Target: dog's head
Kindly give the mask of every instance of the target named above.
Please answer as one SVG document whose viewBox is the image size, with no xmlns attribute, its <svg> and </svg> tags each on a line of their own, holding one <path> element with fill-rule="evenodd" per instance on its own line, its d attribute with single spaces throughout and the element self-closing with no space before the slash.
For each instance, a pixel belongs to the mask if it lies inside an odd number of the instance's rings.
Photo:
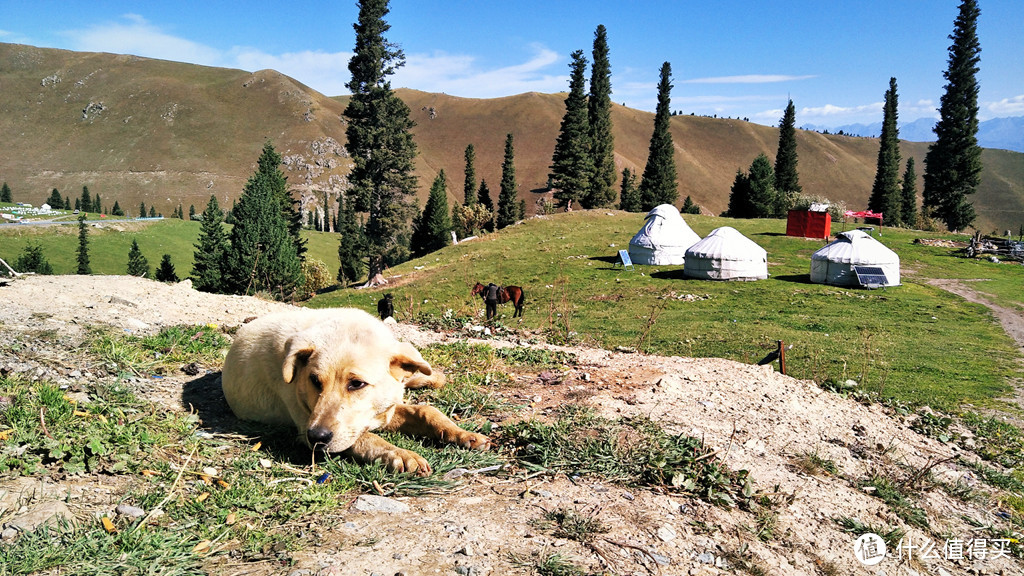
<svg viewBox="0 0 1024 576">
<path fill-rule="evenodd" d="M 339 452 L 348 449 L 363 433 L 380 428 L 390 422 L 397 404 L 402 401 L 406 381 L 420 374 L 432 375 L 431 367 L 411 344 L 396 341 L 382 324 L 376 326 L 366 322 L 353 323 L 330 323 L 301 332 L 289 339 L 282 371 L 283 380 L 293 386 L 301 413 L 292 415 L 300 434 L 311 448 L 328 452 Z"/>
</svg>

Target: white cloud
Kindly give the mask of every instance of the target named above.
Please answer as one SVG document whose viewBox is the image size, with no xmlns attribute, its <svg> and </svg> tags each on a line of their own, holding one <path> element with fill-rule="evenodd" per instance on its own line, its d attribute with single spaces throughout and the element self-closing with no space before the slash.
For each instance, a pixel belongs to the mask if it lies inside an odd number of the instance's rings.
<svg viewBox="0 0 1024 576">
<path fill-rule="evenodd" d="M 712 77 L 683 80 L 682 83 L 687 84 L 758 84 L 797 81 L 816 78 L 812 75 L 779 75 L 757 74 L 751 74 L 749 75 L 743 75 Z"/>
<path fill-rule="evenodd" d="M 430 54 L 407 54 L 407 65 L 397 71 L 392 81 L 393 86 L 409 87 L 431 92 L 443 92 L 463 97 L 482 98 L 492 98 L 533 91 L 544 92 L 566 91 L 568 87 L 568 75 L 547 72 L 554 65 L 564 61 L 557 53 L 539 44 L 532 44 L 532 56 L 523 63 L 487 71 L 479 67 L 474 56 L 437 52 Z"/>
<path fill-rule="evenodd" d="M 165 33 L 157 27 L 152 25 L 141 16 L 134 14 L 127 14 L 122 16 L 127 23 L 111 22 L 97 25 L 81 30 L 69 31 L 60 33 L 71 40 L 71 49 L 79 51 L 106 52 L 137 55 L 147 57 L 209 65 L 223 65 L 220 52 L 210 47 Z"/>
<path fill-rule="evenodd" d="M 1020 95 L 1009 98 L 1005 98 L 999 101 L 985 104 L 984 108 L 990 113 L 992 117 L 1017 116 L 1024 114 L 1024 95 Z"/>
</svg>

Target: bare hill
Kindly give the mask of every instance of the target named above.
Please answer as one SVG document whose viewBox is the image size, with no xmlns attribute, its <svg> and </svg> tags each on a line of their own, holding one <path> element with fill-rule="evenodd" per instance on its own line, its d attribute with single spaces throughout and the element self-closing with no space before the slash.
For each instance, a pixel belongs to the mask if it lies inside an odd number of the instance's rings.
<svg viewBox="0 0 1024 576">
<path fill-rule="evenodd" d="M 71 52 L 0 43 L 0 81 L 5 95 L 0 105 L 0 129 L 6 136 L 6 152 L 0 160 L 0 179 L 9 182 L 17 199 L 40 203 L 54 187 L 74 198 L 86 184 L 110 205 L 116 199 L 129 208 L 143 201 L 168 214 L 177 204 L 203 206 L 212 192 L 224 203 L 239 195 L 266 138 L 285 156 L 289 181 L 309 205 L 318 190 L 341 191 L 350 162 L 344 149 L 343 97 L 329 98 L 275 71 L 246 72 L 119 55 Z M 477 151 L 477 172 L 497 195 L 505 134 L 515 135 L 517 180 L 530 212 L 544 189 L 565 95 L 530 93 L 495 99 L 471 99 L 404 89 L 397 91 L 412 110 L 419 153 L 417 164 L 422 201 L 438 171 L 444 169 L 449 175 L 451 201 L 462 200 L 463 151 L 472 142 Z M 726 209 L 729 190 L 737 169 L 746 169 L 760 151 L 774 157 L 778 135 L 776 129 L 738 120 L 676 115 L 672 122 L 680 187 L 680 202 L 689 194 L 706 212 L 716 214 Z M 858 208 L 865 208 L 875 170 L 878 140 L 798 131 L 799 172 L 803 190 Z M 974 199 L 981 230 L 1017 228 L 1024 219 L 1024 154 L 985 149 L 982 187 Z M 654 115 L 617 105 L 613 109 L 617 166 L 643 171 Z M 902 142 L 902 157 L 915 157 L 919 175 L 923 173 L 926 143 Z"/>
</svg>

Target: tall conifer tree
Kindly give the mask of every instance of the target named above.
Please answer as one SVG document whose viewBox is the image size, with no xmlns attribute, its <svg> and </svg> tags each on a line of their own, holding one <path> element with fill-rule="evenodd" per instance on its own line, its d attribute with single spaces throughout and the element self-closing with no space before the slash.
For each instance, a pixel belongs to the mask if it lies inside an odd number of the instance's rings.
<svg viewBox="0 0 1024 576">
<path fill-rule="evenodd" d="M 487 211 L 484 215 L 484 220 L 481 224 L 481 229 L 492 233 L 495 229 L 495 206 L 489 188 L 484 179 L 481 179 L 478 191 L 478 205 Z"/>
<path fill-rule="evenodd" d="M 671 67 L 669 62 L 664 62 L 661 69 L 658 90 L 658 100 L 654 123 L 654 130 L 651 138 L 648 157 L 639 188 L 642 210 L 647 211 L 661 204 L 674 204 L 678 196 L 676 177 L 676 168 L 674 160 L 674 146 L 670 130 L 671 113 L 670 109 L 671 75 Z"/>
<path fill-rule="evenodd" d="M 442 169 L 432 184 L 427 202 L 422 213 L 415 223 L 411 246 L 411 250 L 414 257 L 422 256 L 440 249 L 451 244 L 451 222 L 447 206 L 447 182 L 445 173 Z"/>
<path fill-rule="evenodd" d="M 498 229 L 504 228 L 513 224 L 518 220 L 519 210 L 519 202 L 517 196 L 518 185 L 516 181 L 514 158 L 514 147 L 513 134 L 508 132 L 505 143 L 503 164 L 496 219 L 496 224 Z"/>
<path fill-rule="evenodd" d="M 136 239 L 134 239 L 128 253 L 127 272 L 128 275 L 140 277 L 150 277 L 150 269 L 148 261 L 142 253 Z"/>
<path fill-rule="evenodd" d="M 6 181 L 5 181 L 0 189 L 0 202 L 13 203 L 12 194 L 11 189 Z M 60 209 L 60 206 L 58 206 L 51 204 L 51 208 Z"/>
<path fill-rule="evenodd" d="M 774 211 L 774 217 L 785 217 L 795 198 L 802 190 L 799 183 L 797 166 L 798 162 L 795 121 L 796 123 L 796 113 L 793 101 L 789 99 L 788 104 L 780 123 L 778 149 L 774 169 L 775 180 L 774 187 L 777 193 L 776 197 L 777 201 Z"/>
<path fill-rule="evenodd" d="M 82 192 L 80 200 L 80 208 L 82 212 L 93 212 L 93 204 L 91 198 L 90 193 L 87 186 L 83 186 Z"/>
<path fill-rule="evenodd" d="M 923 205 L 936 217 L 944 221 L 949 230 L 961 230 L 971 225 L 977 215 L 967 197 L 975 192 L 979 184 L 982 168 L 980 147 L 977 142 L 979 85 L 977 77 L 981 49 L 977 33 L 977 20 L 980 14 L 977 0 L 963 0 L 959 8 L 949 49 L 948 69 L 943 73 L 946 80 L 945 92 L 941 98 L 939 111 L 940 117 L 934 129 L 936 141 L 930 145 L 925 158 Z"/>
<path fill-rule="evenodd" d="M 551 171 L 548 176 L 548 180 L 560 205 L 581 207 L 581 201 L 588 196 L 594 172 L 594 167 L 591 156 L 589 121 L 585 88 L 585 74 L 587 62 L 582 49 L 572 52 L 570 83 L 569 93 L 565 101 L 565 109 L 552 158 Z M 501 218 L 499 213 L 499 228 L 503 227 L 500 222 Z"/>
<path fill-rule="evenodd" d="M 365 252 L 362 230 L 357 220 L 354 200 L 350 198 L 341 200 L 342 204 L 339 208 L 339 212 L 337 230 L 340 237 L 338 254 L 339 258 L 339 270 L 337 279 L 340 283 L 345 284 L 360 280 L 364 269 L 362 256 Z"/>
<path fill-rule="evenodd" d="M 201 291 L 217 293 L 225 292 L 227 288 L 225 282 L 225 256 L 229 248 L 227 236 L 222 225 L 224 217 L 215 196 L 212 195 L 203 213 L 199 238 L 195 246 L 193 269 L 190 277 L 194 288 Z"/>
<path fill-rule="evenodd" d="M 464 153 L 465 162 L 464 177 L 464 206 L 469 206 L 477 203 L 477 190 L 475 164 L 476 155 L 475 154 L 475 148 L 473 144 L 468 144 Z"/>
<path fill-rule="evenodd" d="M 306 241 L 301 236 L 302 222 L 299 201 L 292 197 L 287 187 L 287 179 L 279 168 L 282 163 L 282 158 L 271 143 L 266 141 L 257 162 L 257 171 L 264 176 L 267 183 L 271 188 L 273 194 L 278 200 L 281 208 L 282 219 L 287 223 L 288 232 L 295 247 L 295 251 L 300 260 L 304 258 L 306 250 Z M 183 211 L 179 209 L 179 217 L 183 218 Z"/>
<path fill-rule="evenodd" d="M 349 178 L 351 185 L 349 193 L 356 203 L 354 209 L 368 213 L 364 234 L 369 263 L 369 282 L 373 283 L 388 262 L 398 262 L 408 254 L 409 221 L 414 209 L 413 200 L 417 182 L 412 170 L 416 150 L 411 131 L 415 124 L 411 119 L 409 108 L 393 93 L 388 77 L 406 62 L 403 52 L 383 36 L 391 27 L 383 18 L 389 11 L 387 0 L 360 0 L 354 53 L 348 67 L 352 77 L 347 86 L 353 95 L 344 113 L 349 122 L 346 132 L 348 147 L 354 162 Z"/>
<path fill-rule="evenodd" d="M 85 222 L 85 212 L 79 215 L 79 234 L 78 238 L 79 242 L 77 256 L 77 267 L 76 274 L 83 275 L 91 275 L 92 273 L 88 251 L 88 231 Z"/>
<path fill-rule="evenodd" d="M 907 161 L 905 171 L 902 178 L 901 199 L 901 220 L 903 225 L 909 227 L 914 227 L 917 222 L 917 181 L 914 158 L 910 157 Z"/>
<path fill-rule="evenodd" d="M 616 168 L 614 160 L 614 138 L 612 132 L 611 107 L 611 71 L 607 38 L 607 31 L 604 25 L 599 25 L 596 30 L 593 44 L 590 86 L 588 104 L 589 135 L 592 162 L 594 170 L 587 197 L 582 200 L 585 208 L 612 206 L 617 195 L 614 185 L 616 178 Z"/>
<path fill-rule="evenodd" d="M 631 212 L 639 212 L 643 209 L 638 186 L 636 173 L 628 167 L 623 169 L 621 183 L 619 208 L 624 211 Z"/>
<path fill-rule="evenodd" d="M 884 97 L 883 118 L 875 178 L 868 204 L 871 211 L 883 214 L 883 221 L 894 227 L 902 223 L 900 177 L 901 156 L 899 151 L 898 112 L 898 100 L 896 79 L 892 77 Z"/>
</svg>

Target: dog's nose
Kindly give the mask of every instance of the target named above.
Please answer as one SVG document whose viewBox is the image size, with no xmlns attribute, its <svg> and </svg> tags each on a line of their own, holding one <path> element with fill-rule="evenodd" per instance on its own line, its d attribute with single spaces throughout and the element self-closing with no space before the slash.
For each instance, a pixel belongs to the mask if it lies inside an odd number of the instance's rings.
<svg viewBox="0 0 1024 576">
<path fill-rule="evenodd" d="M 314 447 L 319 444 L 323 447 L 330 443 L 333 436 L 332 432 L 329 428 L 319 426 L 313 427 L 307 430 L 307 439 L 310 445 Z"/>
</svg>

